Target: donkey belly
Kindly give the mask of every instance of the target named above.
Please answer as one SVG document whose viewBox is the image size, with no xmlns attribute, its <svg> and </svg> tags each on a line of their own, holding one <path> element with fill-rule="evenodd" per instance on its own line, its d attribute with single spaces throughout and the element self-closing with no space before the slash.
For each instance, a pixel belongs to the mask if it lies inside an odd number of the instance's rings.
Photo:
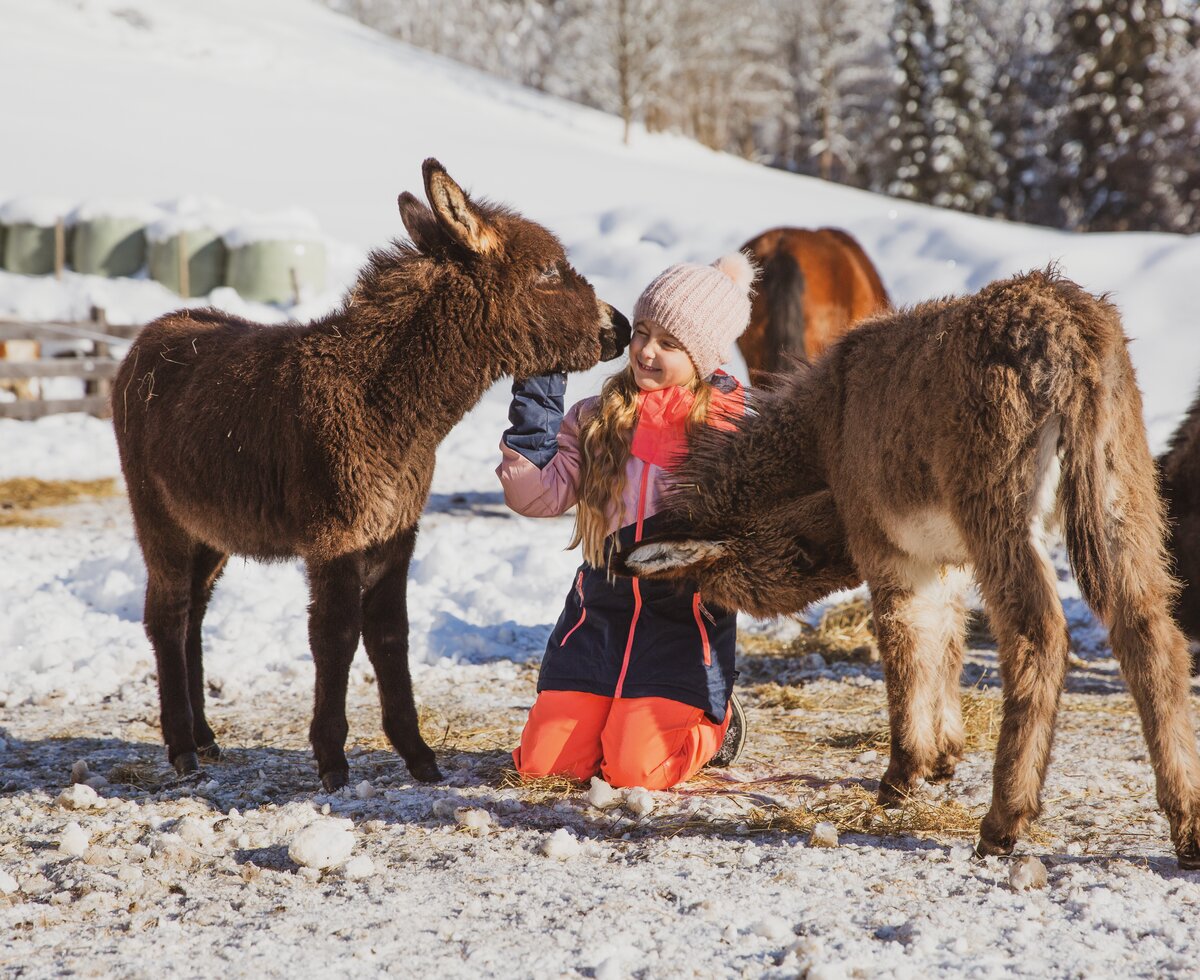
<svg viewBox="0 0 1200 980">
<path fill-rule="evenodd" d="M 934 565 L 963 565 L 971 562 L 966 544 L 956 523 L 945 509 L 935 507 L 928 507 L 902 514 L 886 514 L 882 521 L 885 532 L 893 545 L 902 552 L 922 562 Z"/>
</svg>

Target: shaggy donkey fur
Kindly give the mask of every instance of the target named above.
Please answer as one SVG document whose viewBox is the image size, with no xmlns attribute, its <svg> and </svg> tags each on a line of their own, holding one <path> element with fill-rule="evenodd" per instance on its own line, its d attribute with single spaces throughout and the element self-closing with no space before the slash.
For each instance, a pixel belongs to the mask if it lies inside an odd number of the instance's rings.
<svg viewBox="0 0 1200 980">
<path fill-rule="evenodd" d="M 1176 598 L 1174 612 L 1184 631 L 1194 643 L 1200 644 L 1200 395 L 1197 395 L 1185 418 L 1173 436 L 1167 452 L 1158 459 L 1162 493 L 1167 506 L 1169 531 L 1168 549 L 1175 562 L 1176 575 L 1181 579 L 1182 589 Z M 1192 672 L 1200 672 L 1200 646 L 1194 648 Z"/>
<path fill-rule="evenodd" d="M 214 583 L 231 553 L 272 561 L 299 555 L 306 563 L 310 587 L 309 636 L 316 669 L 316 694 L 310 735 L 323 785 L 330 791 L 347 784 L 345 699 L 349 668 L 361 636 L 377 675 L 384 730 L 416 779 L 440 779 L 434 754 L 420 736 L 409 671 L 406 578 L 421 512 L 427 500 L 438 443 L 501 376 L 581 370 L 618 355 L 629 339 L 629 325 L 569 266 L 560 242 L 547 230 L 501 207 L 472 202 L 436 161 L 427 160 L 422 171 L 431 209 L 406 192 L 398 206 L 412 242 L 374 252 L 341 309 L 311 324 L 257 325 L 212 309 L 175 311 L 146 326 L 122 364 L 113 391 L 114 425 L 138 538 L 148 570 L 144 623 L 157 659 L 163 734 L 171 762 L 183 774 L 220 755 L 204 712 L 201 624 Z"/>
<path fill-rule="evenodd" d="M 1163 552 L 1163 513 L 1142 420 L 1141 401 L 1116 309 L 1050 271 L 995 283 L 973 296 L 929 303 L 861 325 L 780 390 L 766 395 L 736 433 L 703 432 L 680 476 L 671 540 L 648 541 L 625 557 L 626 567 L 640 575 L 695 578 L 711 602 L 760 612 L 795 612 L 809 579 L 854 581 L 856 567 L 870 585 L 889 701 L 892 755 L 880 787 L 881 802 L 892 803 L 915 791 L 922 779 L 948 779 L 964 751 L 959 689 L 969 568 L 974 570 L 998 643 L 1005 702 L 990 811 L 983 820 L 978 850 L 986 854 L 1007 854 L 1037 812 L 1068 658 L 1067 630 L 1042 532 L 1061 521 L 1071 562 L 1085 599 L 1110 628 L 1112 646 L 1139 709 L 1163 806 L 1182 867 L 1200 867 L 1200 758 L 1189 712 L 1186 640 L 1166 612 L 1174 589 Z M 836 526 L 812 526 L 800 508 L 827 487 L 845 531 L 848 553 L 838 547 Z M 782 530 L 794 551 L 781 553 L 769 539 Z M 772 568 L 760 556 L 770 548 Z"/>
</svg>

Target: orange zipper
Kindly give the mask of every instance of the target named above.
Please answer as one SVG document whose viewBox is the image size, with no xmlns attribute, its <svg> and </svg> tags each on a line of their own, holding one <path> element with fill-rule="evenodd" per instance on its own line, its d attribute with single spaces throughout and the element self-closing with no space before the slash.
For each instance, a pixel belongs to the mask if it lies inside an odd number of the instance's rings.
<svg viewBox="0 0 1200 980">
<path fill-rule="evenodd" d="M 578 621 L 567 633 L 560 642 L 560 647 L 564 646 L 566 642 L 570 637 L 585 621 L 587 612 L 584 606 L 583 577 L 584 571 L 580 570 L 577 577 L 576 584 L 576 590 L 578 594 L 581 607 L 581 615 Z"/>
<path fill-rule="evenodd" d="M 708 634 L 702 618 L 707 617 L 711 619 L 711 615 L 702 603 L 700 592 L 695 592 L 693 598 L 693 613 L 701 638 L 703 650 L 704 662 L 706 667 L 711 666 L 711 649 Z"/>
<path fill-rule="evenodd" d="M 628 670 L 636 626 L 642 605 L 639 580 L 635 577 L 631 580 L 635 603 L 621 669 L 614 693 L 614 698 L 621 698 L 624 681 Z M 643 469 L 640 484 L 636 515 L 635 543 L 640 541 L 642 537 L 646 494 L 651 464 L 643 462 Z"/>
</svg>

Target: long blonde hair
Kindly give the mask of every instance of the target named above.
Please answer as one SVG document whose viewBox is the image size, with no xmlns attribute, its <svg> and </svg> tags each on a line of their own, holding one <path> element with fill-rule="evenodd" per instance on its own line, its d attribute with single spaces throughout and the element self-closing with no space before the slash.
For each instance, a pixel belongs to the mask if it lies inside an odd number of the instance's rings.
<svg viewBox="0 0 1200 980">
<path fill-rule="evenodd" d="M 582 545 L 584 561 L 596 568 L 606 565 L 605 544 L 608 533 L 608 514 L 612 508 L 620 508 L 625 486 L 626 466 L 631 449 L 633 429 L 636 421 L 638 388 L 630 365 L 624 370 L 610 377 L 603 386 L 596 410 L 583 420 L 580 429 L 580 474 L 574 530 L 569 549 Z M 687 423 L 689 434 L 706 421 L 712 394 L 712 385 L 697 374 L 687 386 L 694 396 Z"/>
</svg>

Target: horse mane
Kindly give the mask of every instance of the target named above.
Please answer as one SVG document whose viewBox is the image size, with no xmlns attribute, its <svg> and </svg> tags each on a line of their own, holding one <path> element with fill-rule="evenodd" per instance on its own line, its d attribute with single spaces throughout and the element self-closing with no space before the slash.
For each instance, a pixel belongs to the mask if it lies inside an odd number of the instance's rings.
<svg viewBox="0 0 1200 980">
<path fill-rule="evenodd" d="M 785 370 L 793 358 L 800 362 L 807 362 L 805 351 L 805 323 L 804 304 L 805 278 L 796 257 L 781 244 L 766 262 L 762 279 L 765 285 L 764 297 L 768 308 L 768 349 L 778 352 L 778 359 L 770 368 L 774 371 Z"/>
</svg>

